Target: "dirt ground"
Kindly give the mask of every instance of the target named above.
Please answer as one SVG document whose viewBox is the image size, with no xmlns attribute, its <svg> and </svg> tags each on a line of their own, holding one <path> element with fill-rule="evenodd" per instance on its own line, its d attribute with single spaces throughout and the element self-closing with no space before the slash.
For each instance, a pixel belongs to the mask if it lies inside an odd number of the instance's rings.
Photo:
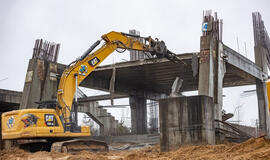
<svg viewBox="0 0 270 160">
<path fill-rule="evenodd" d="M 218 160 L 216 159 L 225 160 L 244 160 L 248 159 L 253 160 L 257 160 L 259 159 L 266 160 L 270 159 L 270 141 L 263 138 L 258 138 L 256 139 L 251 139 L 243 143 L 237 144 L 230 143 L 217 145 L 210 145 L 188 146 L 181 147 L 174 151 L 164 153 L 159 151 L 159 146 L 149 147 L 137 150 L 121 151 L 112 151 L 104 153 L 96 153 L 83 151 L 79 153 L 73 154 L 61 153 L 41 152 L 31 153 L 18 149 L 4 150 L 0 152 L 0 160 L 38 160 L 40 159 L 45 160 L 88 160 L 86 159 L 94 160 L 140 160 L 145 159 L 150 160 L 154 159 L 161 160 Z"/>
</svg>

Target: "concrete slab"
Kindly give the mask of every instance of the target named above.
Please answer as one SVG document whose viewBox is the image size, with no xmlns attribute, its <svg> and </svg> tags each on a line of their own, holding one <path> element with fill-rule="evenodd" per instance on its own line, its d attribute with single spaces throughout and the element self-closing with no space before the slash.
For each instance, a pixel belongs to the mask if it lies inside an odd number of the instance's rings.
<svg viewBox="0 0 270 160">
<path fill-rule="evenodd" d="M 149 99 L 155 99 L 155 96 L 158 97 L 160 93 L 169 94 L 173 83 L 176 77 L 183 79 L 183 83 L 181 91 L 190 91 L 198 89 L 198 74 L 193 78 L 192 61 L 192 57 L 196 56 L 199 57 L 198 52 L 179 54 L 176 56 L 184 62 L 174 63 L 166 59 L 149 59 L 134 61 L 115 63 L 116 73 L 115 93 L 122 94 L 136 94 L 135 92 L 144 92 L 144 95 Z M 265 73 L 250 60 L 224 45 L 224 59 L 226 63 L 226 72 L 224 79 L 223 87 L 228 87 L 257 84 L 256 83 L 255 79 L 262 79 Z M 82 82 L 81 86 L 105 91 L 109 91 L 109 86 L 113 68 L 113 65 L 105 65 L 99 67 L 89 76 Z M 58 64 L 58 74 L 61 74 L 66 66 L 62 64 Z"/>
<path fill-rule="evenodd" d="M 22 96 L 22 92 L 8 90 L 0 89 L 0 112 L 10 111 L 11 110 L 18 109 L 19 106 L 21 101 Z"/>
</svg>

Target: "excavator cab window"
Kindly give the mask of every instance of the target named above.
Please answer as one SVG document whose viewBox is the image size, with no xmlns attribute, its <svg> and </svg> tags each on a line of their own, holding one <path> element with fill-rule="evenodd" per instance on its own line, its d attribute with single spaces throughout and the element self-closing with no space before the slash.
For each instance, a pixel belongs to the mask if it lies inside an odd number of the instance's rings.
<svg viewBox="0 0 270 160">
<path fill-rule="evenodd" d="M 54 100 L 50 100 L 52 101 L 46 101 L 34 102 L 39 105 L 38 106 L 37 108 L 42 109 L 43 108 L 52 109 L 56 109 L 57 102 Z"/>
</svg>

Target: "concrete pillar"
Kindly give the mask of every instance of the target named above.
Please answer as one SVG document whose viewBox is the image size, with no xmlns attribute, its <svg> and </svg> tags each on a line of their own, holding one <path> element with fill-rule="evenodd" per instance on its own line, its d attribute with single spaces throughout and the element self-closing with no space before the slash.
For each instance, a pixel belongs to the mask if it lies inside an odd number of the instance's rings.
<svg viewBox="0 0 270 160">
<path fill-rule="evenodd" d="M 111 120 L 111 115 L 107 115 L 105 118 L 105 124 L 107 127 L 106 128 L 109 136 L 110 135 L 112 134 L 111 129 L 111 125 L 110 118 Z"/>
<path fill-rule="evenodd" d="M 266 84 L 260 80 L 256 79 L 256 87 L 258 103 L 259 122 L 259 135 L 265 135 L 266 133 L 268 140 L 270 137 L 270 123 L 269 112 L 267 94 Z M 263 47 L 260 45 L 258 45 L 254 47 L 255 53 L 255 63 L 261 68 L 263 72 L 267 73 L 267 50 Z"/>
<path fill-rule="evenodd" d="M 164 99 L 159 100 L 160 120 L 160 147 L 161 151 L 169 151 L 177 148 L 182 145 L 195 144 L 215 144 L 215 138 L 214 115 L 214 106 L 212 98 L 207 96 L 192 96 L 190 97 L 180 97 Z"/>
<path fill-rule="evenodd" d="M 152 57 L 152 55 L 147 53 L 145 53 L 141 51 L 139 51 L 131 50 L 130 53 L 130 61 L 138 60 L 143 59 L 149 59 L 147 58 Z M 140 36 L 140 32 L 138 30 L 132 29 L 133 30 L 129 30 L 129 34 L 134 35 Z M 143 39 L 141 38 L 135 38 L 141 42 L 143 42 Z"/>
<path fill-rule="evenodd" d="M 205 95 L 213 98 L 215 113 L 215 119 L 222 120 L 222 94 L 223 80 L 226 69 L 225 64 L 223 60 L 223 45 L 221 41 L 222 37 L 220 30 L 223 27 L 220 27 L 220 21 L 217 17 L 217 13 L 214 13 L 213 17 L 211 11 L 205 11 L 203 17 L 203 23 L 202 32 L 203 36 L 201 36 L 200 43 L 200 48 L 199 71 L 199 85 L 198 89 L 199 95 Z"/>
<path fill-rule="evenodd" d="M 109 135 L 112 135 L 112 125 L 111 121 L 112 117 L 110 113 L 106 112 L 107 113 L 106 122 L 107 128 Z"/>
<path fill-rule="evenodd" d="M 147 113 L 146 98 L 142 96 L 131 96 L 130 95 L 129 100 L 131 111 L 131 121 L 132 133 L 137 134 L 143 134 L 147 133 Z"/>
<path fill-rule="evenodd" d="M 57 92 L 58 86 L 57 79 L 56 74 L 57 76 L 57 64 L 52 62 L 46 62 L 45 60 L 46 71 L 47 69 L 45 76 L 45 81 L 41 91 L 42 91 L 41 100 L 43 101 L 52 100 L 56 100 L 57 98 Z"/>
<path fill-rule="evenodd" d="M 110 118 L 111 126 L 111 130 L 112 134 L 110 134 L 115 136 L 116 134 L 116 129 L 115 125 L 116 127 L 116 122 L 114 117 L 112 115 Z"/>
<path fill-rule="evenodd" d="M 93 104 L 93 102 L 89 102 L 89 107 L 90 113 L 95 116 L 96 116 L 95 112 L 95 108 L 96 108 Z"/>
<path fill-rule="evenodd" d="M 205 95 L 210 97 L 214 97 L 214 57 L 213 59 L 214 54 L 213 50 L 211 50 L 210 46 L 213 46 L 209 43 L 213 43 L 213 41 L 210 36 L 201 36 L 200 43 L 200 47 L 199 74 L 199 87 L 198 91 L 199 95 Z"/>
<path fill-rule="evenodd" d="M 222 101 L 223 80 L 226 70 L 225 62 L 224 61 L 222 57 L 223 57 L 223 46 L 222 42 L 216 41 L 213 37 L 209 36 L 201 36 L 201 44 L 199 74 L 199 89 L 198 91 L 199 95 L 205 95 L 213 98 L 215 111 L 215 119 L 222 120 Z"/>
<path fill-rule="evenodd" d="M 215 105 L 215 119 L 219 119 L 220 120 L 222 119 L 221 115 L 222 105 L 222 99 L 223 79 L 226 71 L 225 62 L 224 62 L 222 57 L 223 53 L 223 44 L 214 39 L 213 37 L 209 36 L 201 36 L 201 44 L 199 74 L 199 95 L 205 95 L 213 98 Z"/>
<path fill-rule="evenodd" d="M 110 135 L 110 131 L 109 126 L 110 128 L 110 123 L 108 119 L 109 119 L 109 115 L 107 114 L 106 110 L 101 108 L 100 111 L 100 115 L 99 116 L 100 120 L 104 126 L 104 135 Z"/>
<path fill-rule="evenodd" d="M 32 108 L 36 108 L 38 105 L 34 103 L 37 102 L 41 100 L 42 82 L 43 80 L 44 82 L 45 70 L 44 60 L 34 59 L 30 59 L 29 62 L 26 76 L 25 81 L 22 97 L 22 100 L 20 105 L 20 109 Z"/>
<path fill-rule="evenodd" d="M 115 120 L 115 127 L 116 131 L 115 132 L 118 137 L 121 133 L 119 133 L 119 129 L 120 125 L 118 120 Z"/>
<path fill-rule="evenodd" d="M 100 118 L 101 112 L 101 108 L 96 108 L 96 115 L 99 119 Z"/>
<path fill-rule="evenodd" d="M 57 96 L 57 92 L 58 84 L 56 75 L 57 73 L 57 64 L 55 63 L 42 60 L 38 59 L 30 59 L 29 62 L 23 91 L 21 104 L 20 105 L 20 109 L 33 108 L 37 108 L 38 105 L 35 102 L 50 100 L 56 100 Z"/>
<path fill-rule="evenodd" d="M 224 57 L 223 48 L 223 43 L 219 41 L 218 44 L 218 50 L 216 60 L 216 66 L 214 85 L 214 101 L 215 115 L 215 119 L 222 120 L 222 115 L 223 97 L 223 81 L 225 74 L 226 70 L 226 66 L 225 62 L 223 58 Z"/>
</svg>

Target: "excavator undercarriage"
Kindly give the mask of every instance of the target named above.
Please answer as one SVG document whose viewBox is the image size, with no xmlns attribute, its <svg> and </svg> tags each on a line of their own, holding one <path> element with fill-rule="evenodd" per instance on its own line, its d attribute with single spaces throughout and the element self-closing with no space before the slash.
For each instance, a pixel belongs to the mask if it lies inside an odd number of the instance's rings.
<svg viewBox="0 0 270 160">
<path fill-rule="evenodd" d="M 97 140 L 89 139 L 83 138 L 85 139 L 71 139 L 73 138 L 66 139 L 62 139 L 56 138 L 58 139 L 53 138 L 55 139 L 35 139 L 17 140 L 17 144 L 19 148 L 30 152 L 45 151 L 69 153 L 73 153 L 83 151 L 103 152 L 105 152 L 109 151 L 109 148 L 106 142 Z"/>
<path fill-rule="evenodd" d="M 87 151 L 95 151 L 104 152 L 109 151 L 107 143 L 103 141 L 92 140 L 82 139 L 73 139 L 73 140 L 58 142 L 53 143 L 51 147 L 51 152 L 59 152 L 70 153 L 82 151 L 82 150 Z"/>
</svg>

